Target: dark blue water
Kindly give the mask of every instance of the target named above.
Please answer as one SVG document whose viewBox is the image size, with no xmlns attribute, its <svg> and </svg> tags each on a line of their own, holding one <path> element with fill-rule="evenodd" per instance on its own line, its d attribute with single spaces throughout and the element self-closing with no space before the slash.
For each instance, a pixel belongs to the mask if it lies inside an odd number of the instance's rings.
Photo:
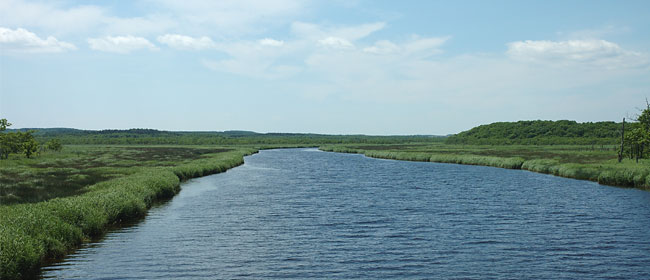
<svg viewBox="0 0 650 280">
<path fill-rule="evenodd" d="M 246 158 L 246 164 L 224 173 L 192 180 L 184 184 L 181 193 L 169 202 L 151 210 L 145 220 L 133 226 L 109 233 L 101 242 L 89 244 L 62 262 L 44 269 L 44 278 L 85 279 L 257 279 L 268 278 L 375 279 L 379 278 L 514 279 L 650 279 L 650 192 L 603 186 L 593 183 L 521 171 L 485 167 L 372 159 L 357 155 L 320 152 L 312 149 L 266 150 Z"/>
</svg>

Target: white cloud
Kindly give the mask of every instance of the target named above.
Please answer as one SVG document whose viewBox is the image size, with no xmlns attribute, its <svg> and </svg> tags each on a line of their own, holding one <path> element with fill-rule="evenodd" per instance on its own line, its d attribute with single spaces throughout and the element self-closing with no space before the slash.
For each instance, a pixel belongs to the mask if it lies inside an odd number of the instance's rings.
<svg viewBox="0 0 650 280">
<path fill-rule="evenodd" d="M 208 37 L 204 36 L 199 38 L 195 38 L 188 36 L 176 34 L 165 34 L 157 38 L 158 41 L 171 47 L 176 49 L 189 50 L 203 50 L 208 49 L 215 48 L 216 44 Z"/>
<path fill-rule="evenodd" d="M 385 23 L 375 23 L 352 26 L 325 27 L 313 24 L 294 22 L 291 28 L 295 37 L 290 40 L 285 41 L 269 38 L 253 41 L 218 41 L 214 49 L 229 55 L 227 59 L 215 60 L 205 59 L 201 61 L 205 67 L 213 70 L 256 78 L 271 79 L 286 78 L 302 72 L 306 69 L 305 60 L 312 54 L 320 52 L 327 52 L 332 49 L 351 51 L 355 50 L 355 44 L 350 40 L 361 38 L 384 27 Z M 346 37 L 338 37 L 330 34 L 341 34 Z"/>
<path fill-rule="evenodd" d="M 363 49 L 364 52 L 383 55 L 388 54 L 417 55 L 425 56 L 424 57 L 442 52 L 440 48 L 450 37 L 441 37 L 421 38 L 415 35 L 411 40 L 400 44 L 399 45 L 387 40 L 383 40 L 377 41 L 374 45 Z"/>
<path fill-rule="evenodd" d="M 439 47 L 445 43 L 450 37 L 441 37 L 423 38 L 415 37 L 412 41 L 405 44 L 404 47 L 405 51 L 409 53 L 424 52 L 422 51 L 430 52 L 437 53 Z"/>
<path fill-rule="evenodd" d="M 362 25 L 340 28 L 336 29 L 332 31 L 332 35 L 339 37 L 344 38 L 348 40 L 353 41 L 366 37 L 371 34 L 384 28 L 386 24 L 383 22 L 379 22 L 375 23 L 363 24 Z"/>
<path fill-rule="evenodd" d="M 376 54 L 389 54 L 397 52 L 401 49 L 400 47 L 390 41 L 386 40 L 381 40 L 379 41 L 378 41 L 372 46 L 364 48 L 363 51 L 366 52 Z"/>
<path fill-rule="evenodd" d="M 124 54 L 143 49 L 157 50 L 158 48 L 146 39 L 141 37 L 135 37 L 130 35 L 128 36 L 108 36 L 101 38 L 90 38 L 87 40 L 91 49 L 101 51 L 119 53 Z"/>
<path fill-rule="evenodd" d="M 349 41 L 345 39 L 337 37 L 328 37 L 317 41 L 320 45 L 337 49 L 349 49 L 354 48 L 354 45 Z"/>
<path fill-rule="evenodd" d="M 510 57 L 516 60 L 527 62 L 543 63 L 555 65 L 564 66 L 571 64 L 581 64 L 589 66 L 598 66 L 608 68 L 647 66 L 649 61 L 647 54 L 625 50 L 615 43 L 603 40 L 579 40 L 557 41 L 532 41 L 528 40 L 509 43 L 507 53 Z"/>
<path fill-rule="evenodd" d="M 225 42 L 217 44 L 219 45 L 215 49 L 229 55 L 229 58 L 218 60 L 205 59 L 201 63 L 206 67 L 212 70 L 268 80 L 286 78 L 299 73 L 302 69 L 302 65 L 296 64 L 296 60 L 301 54 L 307 50 L 307 46 L 297 42 L 286 42 L 269 39 L 272 41 L 266 41 L 262 40 L 256 41 Z M 279 42 L 282 42 L 281 48 Z"/>
<path fill-rule="evenodd" d="M 268 46 L 279 47 L 284 45 L 284 41 L 271 39 L 272 38 L 266 38 L 258 41 L 260 44 L 264 46 Z"/>
<path fill-rule="evenodd" d="M 49 36 L 45 39 L 42 39 L 35 34 L 27 30 L 20 28 L 13 30 L 8 28 L 0 27 L 0 45 L 2 49 L 12 52 L 37 53 L 54 53 L 77 49 L 73 44 L 57 40 L 55 37 Z"/>
<path fill-rule="evenodd" d="M 448 38 L 415 38 L 410 41 L 402 42 L 379 41 L 370 46 L 344 52 L 313 52 L 305 59 L 306 65 L 305 72 L 314 74 L 317 79 L 309 81 L 305 78 L 305 87 L 313 92 L 320 92 L 319 97 L 328 96 L 335 98 L 358 101 L 371 100 L 377 103 L 412 104 L 427 103 L 436 104 L 432 109 L 448 112 L 461 111 L 469 102 L 475 105 L 486 104 L 488 108 L 499 108 L 505 112 L 511 112 L 515 118 L 534 118 L 541 110 L 534 105 L 562 98 L 564 94 L 571 93 L 583 98 L 594 92 L 588 88 L 627 76 L 647 72 L 642 69 L 606 69 L 594 67 L 585 69 L 579 65 L 570 65 L 561 68 L 551 67 L 540 67 L 536 64 L 518 63 L 501 55 L 479 55 L 437 56 L 425 55 L 441 52 L 440 48 Z"/>
<path fill-rule="evenodd" d="M 317 39 L 327 37 L 332 37 L 341 38 L 350 41 L 356 41 L 384 28 L 386 24 L 382 22 L 340 27 L 324 26 L 309 23 L 299 22 L 292 22 L 291 29 L 292 33 L 302 38 L 313 39 Z"/>
<path fill-rule="evenodd" d="M 332 36 L 314 40 L 300 37 L 289 41 L 280 41 L 268 38 L 256 41 L 242 41 L 234 43 L 219 43 L 215 49 L 228 54 L 229 58 L 217 61 L 203 62 L 204 66 L 211 69 L 252 77 L 274 78 L 279 77 L 284 78 L 299 72 L 311 70 L 318 72 L 325 71 L 327 75 L 336 75 L 355 68 L 361 73 L 377 72 L 381 69 L 395 69 L 390 65 L 403 61 L 420 62 L 424 59 L 431 59 L 433 54 L 442 52 L 440 48 L 449 37 L 437 37 L 425 38 L 413 36 L 407 41 L 397 43 L 385 40 L 377 41 L 374 45 L 362 47 L 357 48 L 354 43 L 344 38 Z M 345 63 L 346 58 L 340 61 L 330 69 L 344 65 L 345 71 L 327 70 L 319 66 L 335 60 L 337 51 L 332 52 L 331 50 L 343 50 L 353 56 Z M 277 65 L 283 65 L 283 71 L 278 70 Z M 266 46 L 279 46 L 283 48 L 271 48 Z M 375 65 L 369 71 L 367 65 Z M 385 70 L 385 76 L 393 70 Z M 383 56 L 380 58 L 372 58 L 375 56 Z M 313 28 L 317 25 L 308 25 Z M 283 72 L 282 76 L 276 73 Z"/>
</svg>

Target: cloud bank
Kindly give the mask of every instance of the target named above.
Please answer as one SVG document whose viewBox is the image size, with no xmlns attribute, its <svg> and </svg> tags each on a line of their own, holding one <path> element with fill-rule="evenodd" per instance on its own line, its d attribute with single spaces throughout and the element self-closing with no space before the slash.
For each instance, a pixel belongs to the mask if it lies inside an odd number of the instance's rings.
<svg viewBox="0 0 650 280">
<path fill-rule="evenodd" d="M 0 27 L 0 48 L 9 52 L 26 53 L 58 53 L 77 49 L 75 45 L 66 42 L 60 41 L 54 37 L 49 36 L 45 39 L 40 38 L 35 34 L 23 28 L 12 29 L 8 28 Z"/>
</svg>

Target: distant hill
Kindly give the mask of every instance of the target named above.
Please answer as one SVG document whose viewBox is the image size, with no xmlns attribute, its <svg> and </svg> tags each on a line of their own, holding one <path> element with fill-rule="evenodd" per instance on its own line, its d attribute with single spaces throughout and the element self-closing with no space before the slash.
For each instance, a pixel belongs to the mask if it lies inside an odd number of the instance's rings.
<svg viewBox="0 0 650 280">
<path fill-rule="evenodd" d="M 47 134 L 51 135 L 62 134 L 82 134 L 86 131 L 77 129 L 69 128 L 25 128 L 15 129 L 7 128 L 6 132 L 19 131 L 23 132 L 28 131 L 35 131 L 34 135 L 43 135 Z"/>
<path fill-rule="evenodd" d="M 620 137 L 621 124 L 614 122 L 593 122 L 579 123 L 575 121 L 565 120 L 554 121 L 536 120 L 534 121 L 500 122 L 479 126 L 466 131 L 451 136 L 446 139 L 446 143 L 455 144 L 617 144 Z M 631 126 L 637 125 L 635 124 L 628 124 Z"/>
<path fill-rule="evenodd" d="M 422 135 L 404 136 L 377 136 L 355 135 L 336 135 L 289 133 L 260 133 L 249 131 L 202 131 L 198 132 L 188 131 L 166 131 L 139 128 L 122 130 L 111 129 L 103 130 L 83 130 L 68 128 L 26 128 L 22 129 L 7 129 L 6 132 L 35 130 L 34 135 L 37 141 L 44 143 L 57 137 L 64 144 L 172 144 L 197 145 L 257 144 L 315 144 L 363 143 L 386 144 L 421 142 L 440 142 L 444 137 Z"/>
</svg>

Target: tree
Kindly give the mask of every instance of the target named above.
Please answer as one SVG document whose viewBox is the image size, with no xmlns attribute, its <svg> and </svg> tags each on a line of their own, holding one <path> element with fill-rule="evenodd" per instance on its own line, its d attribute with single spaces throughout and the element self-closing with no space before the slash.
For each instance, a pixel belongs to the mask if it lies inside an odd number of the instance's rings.
<svg viewBox="0 0 650 280">
<path fill-rule="evenodd" d="M 31 158 L 29 157 L 36 152 L 37 152 L 38 148 L 38 142 L 35 141 L 32 136 L 32 138 L 22 143 L 23 152 L 27 158 Z"/>
<path fill-rule="evenodd" d="M 627 149 L 630 159 L 635 159 L 638 164 L 639 159 L 647 157 L 648 151 L 647 147 L 650 146 L 650 104 L 646 99 L 646 107 L 637 118 L 638 124 L 636 128 L 632 129 L 625 134 L 624 141 L 628 145 L 628 149 Z"/>
<path fill-rule="evenodd" d="M 11 138 L 10 140 L 11 134 L 9 133 L 0 133 L 0 159 L 4 159 L 8 157 L 9 153 L 13 150 Z M 7 127 L 12 125 L 10 124 L 12 123 L 8 123 L 7 119 L 0 119 L 0 132 L 6 130 Z"/>
<path fill-rule="evenodd" d="M 625 143 L 628 143 L 628 153 L 630 159 L 634 159 L 638 162 L 639 158 L 643 158 L 645 145 L 643 128 L 638 127 L 628 131 L 625 135 Z"/>
<path fill-rule="evenodd" d="M 39 143 L 33 138 L 35 137 L 31 134 L 35 131 L 20 132 L 20 131 L 6 133 L 4 132 L 0 133 L 0 159 L 7 159 L 11 153 L 24 153 L 27 158 L 30 158 L 38 149 Z M 5 119 L 0 119 L 0 131 L 4 131 L 7 127 L 12 125 Z"/>
<path fill-rule="evenodd" d="M 618 161 L 619 163 L 623 161 L 622 160 L 624 156 L 624 151 L 625 129 L 625 118 L 623 118 L 621 132 L 621 141 L 620 150 L 618 154 Z"/>
<path fill-rule="evenodd" d="M 5 129 L 13 124 L 9 123 L 8 123 L 7 119 L 0 119 L 0 131 L 2 131 L 7 130 Z"/>
<path fill-rule="evenodd" d="M 62 148 L 63 148 L 60 140 L 58 139 L 53 139 L 49 141 L 45 144 L 46 149 L 58 152 L 62 150 Z"/>
</svg>

